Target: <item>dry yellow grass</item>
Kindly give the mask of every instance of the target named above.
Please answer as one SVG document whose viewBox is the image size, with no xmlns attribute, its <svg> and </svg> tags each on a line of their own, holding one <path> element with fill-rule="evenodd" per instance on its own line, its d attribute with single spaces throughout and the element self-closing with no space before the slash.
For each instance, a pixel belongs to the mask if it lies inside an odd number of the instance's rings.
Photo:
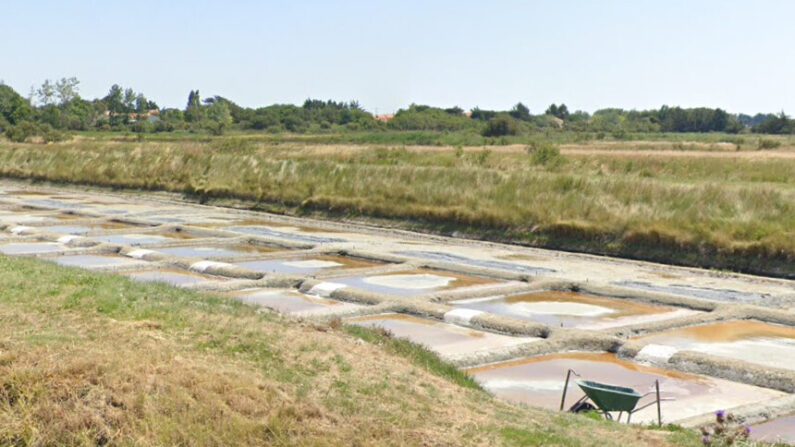
<svg viewBox="0 0 795 447">
<path fill-rule="evenodd" d="M 520 408 L 498 401 L 478 389 L 464 388 L 376 344 L 362 342 L 339 329 L 286 320 L 224 298 L 209 297 L 164 286 L 132 283 L 125 278 L 87 273 L 30 260 L 14 260 L 0 256 L 0 403 L 0 445 L 178 445 L 185 446 L 324 445 L 673 445 L 694 443 L 697 438 L 689 433 L 658 432 L 574 416 Z"/>
</svg>

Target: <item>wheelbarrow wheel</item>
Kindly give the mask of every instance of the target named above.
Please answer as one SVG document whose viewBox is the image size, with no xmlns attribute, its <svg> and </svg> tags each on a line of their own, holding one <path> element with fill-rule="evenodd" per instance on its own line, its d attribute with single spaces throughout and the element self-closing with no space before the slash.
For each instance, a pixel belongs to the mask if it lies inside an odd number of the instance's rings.
<svg viewBox="0 0 795 447">
<path fill-rule="evenodd" d="M 572 406 L 569 410 L 569 412 L 576 413 L 582 413 L 590 411 L 598 410 L 594 405 L 589 402 L 578 402 Z"/>
</svg>

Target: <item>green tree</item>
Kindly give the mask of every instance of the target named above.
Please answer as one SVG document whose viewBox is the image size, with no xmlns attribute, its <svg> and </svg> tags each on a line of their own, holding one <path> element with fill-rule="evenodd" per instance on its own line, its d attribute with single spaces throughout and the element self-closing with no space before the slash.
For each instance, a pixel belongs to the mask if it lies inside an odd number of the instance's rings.
<svg viewBox="0 0 795 447">
<path fill-rule="evenodd" d="M 553 103 L 548 108 L 545 113 L 556 117 L 562 120 L 566 121 L 569 117 L 569 112 L 567 107 L 564 103 L 559 106 Z"/>
<path fill-rule="evenodd" d="M 203 110 L 201 102 L 199 90 L 191 90 L 189 94 L 188 102 L 185 111 L 185 120 L 189 122 L 198 122 L 202 120 L 203 116 Z"/>
<path fill-rule="evenodd" d="M 496 116 L 498 112 L 490 110 L 485 110 L 478 108 L 480 107 L 476 107 L 471 110 L 471 118 L 474 120 L 488 121 Z"/>
<path fill-rule="evenodd" d="M 126 112 L 123 100 L 124 100 L 124 93 L 122 89 L 118 84 L 111 85 L 111 87 L 107 95 L 103 99 L 102 101 L 105 102 L 107 109 L 113 114 L 118 114 Z"/>
<path fill-rule="evenodd" d="M 44 105 L 51 105 L 55 103 L 56 95 L 55 85 L 48 79 L 36 90 L 36 95 L 40 103 Z"/>
<path fill-rule="evenodd" d="M 68 78 L 63 78 L 59 80 L 54 84 L 55 94 L 60 105 L 63 106 L 76 99 L 79 98 L 78 90 L 79 80 L 75 77 Z"/>
<path fill-rule="evenodd" d="M 161 110 L 160 116 L 161 120 L 174 123 L 184 122 L 184 112 L 179 109 L 174 109 L 168 108 L 170 109 L 165 109 Z"/>
<path fill-rule="evenodd" d="M 143 94 L 139 93 L 136 98 L 135 103 L 135 111 L 138 113 L 145 113 L 149 110 L 148 105 L 148 101 Z"/>
<path fill-rule="evenodd" d="M 124 108 L 124 112 L 129 113 L 135 111 L 135 107 L 137 96 L 132 88 L 125 89 L 122 101 Z"/>
<path fill-rule="evenodd" d="M 154 110 L 159 108 L 157 104 L 153 101 L 147 99 L 142 93 L 138 93 L 136 97 L 135 104 L 135 112 L 140 113 L 145 113 L 151 110 Z"/>
<path fill-rule="evenodd" d="M 444 109 L 445 112 L 452 115 L 459 115 L 463 114 L 464 110 L 458 106 L 454 106 L 454 107 Z"/>
<path fill-rule="evenodd" d="M 27 100 L 20 95 L 9 86 L 0 83 L 0 122 L 4 121 L 12 125 L 18 124 L 24 121 L 32 119 L 34 114 L 34 110 Z"/>
<path fill-rule="evenodd" d="M 47 124 L 53 127 L 60 127 L 61 125 L 62 114 L 61 109 L 53 104 L 49 104 L 41 107 L 37 109 L 36 117 L 36 121 L 40 124 Z"/>
<path fill-rule="evenodd" d="M 231 123 L 232 119 L 229 107 L 225 101 L 214 101 L 207 109 L 207 118 L 214 121 L 227 125 Z"/>
<path fill-rule="evenodd" d="M 776 117 L 765 121 L 753 127 L 752 132 L 756 133 L 779 134 L 791 134 L 795 133 L 795 121 L 788 118 L 786 114 L 783 111 Z"/>
<path fill-rule="evenodd" d="M 529 108 L 520 102 L 513 107 L 509 113 L 513 118 L 524 121 L 530 121 L 532 118 Z"/>
<path fill-rule="evenodd" d="M 61 108 L 61 115 L 60 128 L 72 130 L 87 130 L 96 123 L 97 117 L 97 112 L 93 104 L 78 97 L 73 99 Z"/>
</svg>

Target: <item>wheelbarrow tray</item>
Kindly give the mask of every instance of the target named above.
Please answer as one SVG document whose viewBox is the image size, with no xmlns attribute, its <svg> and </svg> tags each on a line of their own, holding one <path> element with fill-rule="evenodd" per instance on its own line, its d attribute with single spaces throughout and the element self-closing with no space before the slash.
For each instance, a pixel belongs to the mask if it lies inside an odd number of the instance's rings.
<svg viewBox="0 0 795 447">
<path fill-rule="evenodd" d="M 643 396 L 632 388 L 616 386 L 602 383 L 584 380 L 577 380 L 576 383 L 594 404 L 601 410 L 605 412 L 613 412 L 618 411 L 632 413 L 638 402 Z"/>
</svg>

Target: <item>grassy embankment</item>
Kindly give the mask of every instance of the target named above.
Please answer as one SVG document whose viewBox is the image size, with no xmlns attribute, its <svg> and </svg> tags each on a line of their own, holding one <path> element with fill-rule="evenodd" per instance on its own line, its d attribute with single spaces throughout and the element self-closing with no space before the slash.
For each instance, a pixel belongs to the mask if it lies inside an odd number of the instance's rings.
<svg viewBox="0 0 795 447">
<path fill-rule="evenodd" d="M 284 319 L 226 298 L 203 295 L 162 285 L 134 283 L 120 276 L 90 273 L 43 262 L 0 257 L 0 413 L 0 445 L 181 445 L 185 446 L 320 445 L 699 445 L 694 433 L 655 431 L 594 420 L 585 417 L 520 408 L 506 404 L 484 393 L 471 380 L 422 348 L 369 331 L 314 325 Z"/>
<path fill-rule="evenodd" d="M 154 141 L 128 141 L 101 135 L 67 143 L 43 145 L 0 143 L 0 176 L 129 188 L 140 188 L 188 193 L 204 199 L 240 199 L 267 210 L 294 212 L 318 212 L 328 215 L 386 219 L 415 229 L 448 232 L 545 247 L 795 278 L 795 140 L 779 137 L 782 146 L 774 151 L 756 151 L 751 136 L 698 136 L 699 141 L 668 140 L 611 142 L 599 141 L 562 145 L 563 157 L 544 160 L 527 153 L 522 146 L 462 147 L 438 146 L 401 146 L 358 144 L 325 144 L 332 136 L 248 135 L 216 138 L 161 135 Z M 726 138 L 746 138 L 729 144 Z"/>
</svg>

